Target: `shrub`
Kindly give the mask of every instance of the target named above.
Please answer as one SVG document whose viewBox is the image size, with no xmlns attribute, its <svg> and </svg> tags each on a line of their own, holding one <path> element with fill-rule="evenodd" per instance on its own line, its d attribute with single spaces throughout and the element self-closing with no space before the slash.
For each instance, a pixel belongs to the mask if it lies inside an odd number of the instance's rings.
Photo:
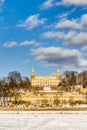
<svg viewBox="0 0 87 130">
<path fill-rule="evenodd" d="M 70 97 L 69 102 L 70 106 L 74 106 L 75 105 L 75 101 L 73 97 Z"/>
<path fill-rule="evenodd" d="M 58 106 L 60 104 L 60 100 L 58 99 L 54 99 L 54 105 Z"/>
</svg>

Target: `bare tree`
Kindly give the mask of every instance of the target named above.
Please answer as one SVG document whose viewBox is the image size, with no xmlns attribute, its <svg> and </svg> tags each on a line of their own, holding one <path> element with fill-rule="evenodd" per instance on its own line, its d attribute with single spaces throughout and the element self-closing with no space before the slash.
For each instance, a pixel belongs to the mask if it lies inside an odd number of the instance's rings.
<svg viewBox="0 0 87 130">
<path fill-rule="evenodd" d="M 11 95 L 15 97 L 15 104 L 17 102 L 19 94 L 19 91 L 18 93 L 22 79 L 21 78 L 21 74 L 19 72 L 15 71 L 11 72 L 10 72 L 8 76 L 9 86 L 11 90 Z"/>
</svg>

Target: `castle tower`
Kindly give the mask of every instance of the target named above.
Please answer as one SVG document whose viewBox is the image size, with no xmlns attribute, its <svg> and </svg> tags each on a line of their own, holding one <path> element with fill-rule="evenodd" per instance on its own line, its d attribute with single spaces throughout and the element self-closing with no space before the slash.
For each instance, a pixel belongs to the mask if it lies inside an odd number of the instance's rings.
<svg viewBox="0 0 87 130">
<path fill-rule="evenodd" d="M 56 76 L 60 81 L 60 72 L 57 68 L 56 72 Z"/>
<path fill-rule="evenodd" d="M 33 79 L 35 76 L 35 71 L 32 67 L 31 75 L 31 79 Z"/>
</svg>

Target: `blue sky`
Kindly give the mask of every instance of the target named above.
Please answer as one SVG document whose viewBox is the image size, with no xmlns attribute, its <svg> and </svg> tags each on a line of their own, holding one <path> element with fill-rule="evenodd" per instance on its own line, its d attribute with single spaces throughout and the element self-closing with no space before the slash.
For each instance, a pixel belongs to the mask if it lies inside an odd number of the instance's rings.
<svg viewBox="0 0 87 130">
<path fill-rule="evenodd" d="M 62 72 L 67 69 L 72 70 L 76 70 L 81 71 L 79 70 L 87 69 L 87 0 L 35 0 L 29 1 L 31 0 L 0 0 L 0 77 L 5 76 L 7 76 L 9 72 L 14 71 L 19 71 L 22 75 L 29 76 L 31 71 L 32 67 L 35 69 L 37 74 L 44 74 L 42 75 L 53 74 L 58 68 Z"/>
</svg>

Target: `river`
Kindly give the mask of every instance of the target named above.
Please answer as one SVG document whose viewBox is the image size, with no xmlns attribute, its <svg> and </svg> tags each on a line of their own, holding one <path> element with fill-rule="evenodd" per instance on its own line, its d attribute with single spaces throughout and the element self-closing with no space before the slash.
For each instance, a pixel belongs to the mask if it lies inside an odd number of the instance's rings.
<svg viewBox="0 0 87 130">
<path fill-rule="evenodd" d="M 18 112 L 14 111 L 6 112 L 7 111 L 3 112 L 0 112 L 0 130 L 87 130 L 87 112 L 71 112 L 73 111 L 69 112 L 65 111 L 61 112 L 53 111 L 55 112 L 47 111 L 43 111 L 35 112 L 37 111 L 27 112 L 20 112 L 22 111 Z"/>
</svg>

